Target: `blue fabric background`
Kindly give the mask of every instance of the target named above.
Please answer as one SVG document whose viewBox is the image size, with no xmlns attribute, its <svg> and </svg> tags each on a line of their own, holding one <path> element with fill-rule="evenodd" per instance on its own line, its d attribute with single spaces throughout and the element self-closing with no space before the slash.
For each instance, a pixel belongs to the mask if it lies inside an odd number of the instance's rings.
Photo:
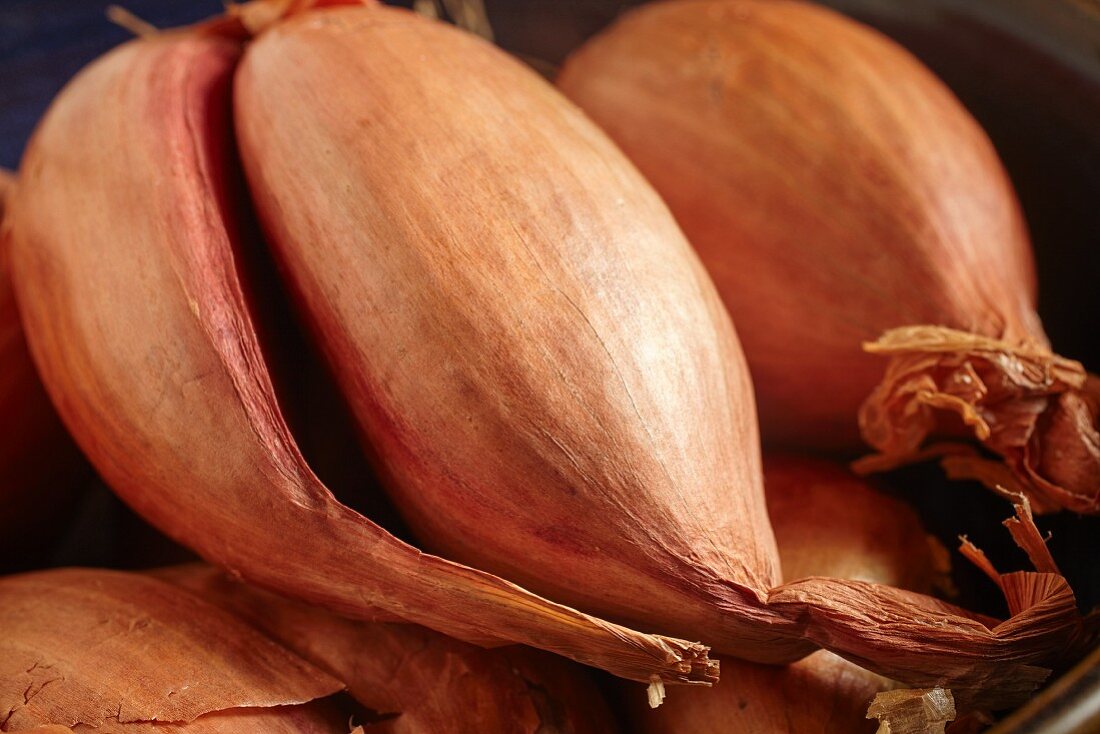
<svg viewBox="0 0 1100 734">
<path fill-rule="evenodd" d="M 130 37 L 129 32 L 108 21 L 105 12 L 109 3 L 104 0 L 85 2 L 69 0 L 0 0 L 0 167 L 16 168 L 26 140 L 54 95 L 79 69 L 102 53 Z M 168 27 L 188 23 L 218 13 L 223 5 L 217 0 L 128 0 L 121 4 L 137 15 L 159 27 Z"/>
</svg>

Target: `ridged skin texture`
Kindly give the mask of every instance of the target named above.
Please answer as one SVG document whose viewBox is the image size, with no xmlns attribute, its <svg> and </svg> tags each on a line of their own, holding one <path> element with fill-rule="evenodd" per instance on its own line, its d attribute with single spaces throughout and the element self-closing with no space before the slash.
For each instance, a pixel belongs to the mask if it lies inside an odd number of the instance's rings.
<svg viewBox="0 0 1100 734">
<path fill-rule="evenodd" d="M 783 0 L 680 0 L 654 3 L 627 14 L 568 58 L 558 80 L 559 87 L 610 135 L 662 195 L 706 265 L 734 319 L 752 373 L 765 443 L 852 452 L 861 450 L 856 413 L 884 373 L 883 359 L 862 352 L 861 345 L 894 327 L 929 323 L 1001 338 L 1047 342 L 1035 312 L 1035 277 L 1026 229 L 1013 190 L 987 136 L 944 85 L 906 51 L 888 39 L 832 11 L 806 3 Z"/>
</svg>

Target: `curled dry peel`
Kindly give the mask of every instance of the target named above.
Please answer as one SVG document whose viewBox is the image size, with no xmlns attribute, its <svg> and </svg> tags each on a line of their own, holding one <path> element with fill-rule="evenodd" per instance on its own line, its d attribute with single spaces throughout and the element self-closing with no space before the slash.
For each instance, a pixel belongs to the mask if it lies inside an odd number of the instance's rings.
<svg viewBox="0 0 1100 734">
<path fill-rule="evenodd" d="M 765 457 L 765 480 L 768 508 L 787 580 L 813 576 L 860 579 L 925 593 L 943 587 L 949 569 L 945 567 L 945 550 L 930 539 L 913 510 L 832 462 L 777 455 Z M 658 711 L 643 711 L 637 696 L 630 698 L 632 720 L 647 734 L 687 731 L 709 734 L 732 731 L 748 734 L 797 734 L 810 731 L 840 734 L 875 731 L 875 725 L 864 718 L 869 703 L 876 694 L 893 686 L 890 681 L 858 667 L 824 650 L 786 667 L 761 666 L 723 657 L 723 681 L 713 691 L 685 691 L 669 699 Z"/>
<path fill-rule="evenodd" d="M 341 713 L 316 700 L 339 691 L 342 684 L 226 612 L 163 581 L 120 572 L 85 569 L 60 569 L 6 577 L 0 580 L 0 731 L 20 731 L 42 725 L 67 726 L 78 732 L 91 731 L 142 734 L 165 731 L 186 734 L 226 734 L 255 731 L 318 734 L 341 731 Z"/>
<path fill-rule="evenodd" d="M 559 79 L 559 86 L 611 135 L 661 193 L 710 271 L 738 327 L 755 385 L 765 442 L 854 452 L 860 449 L 856 427 L 879 453 L 878 467 L 914 459 L 925 440 L 972 436 L 1002 459 L 1038 511 L 1068 508 L 1082 513 L 1100 510 L 1100 447 L 1096 403 L 1083 392 L 1086 376 L 1080 364 L 1052 355 L 1035 309 L 1035 275 L 1026 229 L 1014 192 L 989 139 L 945 86 L 907 52 L 877 33 L 824 8 L 788 0 L 689 0 L 654 4 L 629 13 L 570 57 Z M 970 472 L 993 485 L 1001 472 L 972 454 Z M 967 422 L 959 432 L 956 414 Z"/>
<path fill-rule="evenodd" d="M 600 132 L 541 80 L 487 44 L 396 9 L 354 7 L 301 12 L 270 26 L 249 43 L 235 79 L 233 117 L 254 202 L 288 284 L 343 387 L 397 505 L 430 546 L 557 600 L 642 627 L 713 642 L 725 651 L 758 661 L 789 663 L 821 645 L 886 675 L 920 686 L 933 678 L 982 701 L 1018 701 L 1080 642 L 1081 626 L 1069 588 L 1056 573 L 1004 575 L 1014 617 L 999 624 L 934 600 L 869 583 L 817 578 L 778 586 L 778 557 L 764 508 L 751 388 L 734 331 L 707 276 L 654 192 Z M 13 211 L 13 266 L 33 352 L 69 427 L 121 497 L 168 533 L 248 580 L 357 617 L 385 612 L 476 643 L 525 642 L 634 679 L 700 680 L 714 677 L 701 646 L 630 631 L 543 599 L 486 572 L 417 552 L 334 500 L 307 467 L 281 417 L 251 319 L 257 316 L 239 242 L 226 91 L 238 46 L 198 31 L 132 42 L 85 70 L 57 100 L 29 146 Z"/>
<path fill-rule="evenodd" d="M 866 347 L 869 352 L 890 357 L 885 376 L 860 411 L 860 421 L 869 443 L 882 452 L 855 463 L 860 471 L 884 470 L 923 457 L 938 457 L 951 477 L 975 479 L 998 491 L 1030 496 L 1037 511 L 1068 509 L 1083 513 L 1097 512 L 1100 483 L 1096 471 L 1100 448 L 1100 436 L 1095 429 L 1095 416 L 1100 415 L 1100 379 L 1085 373 L 1079 363 L 1056 356 L 1043 347 L 1013 345 L 1004 341 L 938 327 L 909 327 L 891 330 Z M 944 416 L 952 416 L 1004 462 L 991 461 L 969 447 L 948 441 L 922 447 Z"/>
<path fill-rule="evenodd" d="M 423 732 L 499 732 L 503 734 L 531 734 L 547 731 L 599 734 L 615 732 L 614 720 L 587 673 L 578 666 L 550 654 L 515 645 L 486 651 L 416 625 L 352 620 L 249 587 L 208 566 L 195 564 L 162 569 L 154 573 L 160 578 L 192 590 L 207 601 L 233 612 L 345 684 L 351 696 L 386 721 L 386 731 L 395 734 Z"/>
</svg>

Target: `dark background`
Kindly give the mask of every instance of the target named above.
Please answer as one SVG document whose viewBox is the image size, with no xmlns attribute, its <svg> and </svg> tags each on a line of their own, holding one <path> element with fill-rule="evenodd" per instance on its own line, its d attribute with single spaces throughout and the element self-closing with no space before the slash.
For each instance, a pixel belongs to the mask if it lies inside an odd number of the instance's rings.
<svg viewBox="0 0 1100 734">
<path fill-rule="evenodd" d="M 1100 338 L 1095 323 L 1100 311 L 1100 3 L 1095 0 L 832 0 L 827 3 L 886 32 L 915 52 L 953 88 L 993 138 L 1018 190 L 1033 235 L 1040 279 L 1040 312 L 1056 350 L 1100 372 Z M 0 0 L 0 166 L 15 167 L 32 128 L 52 97 L 79 68 L 130 35 L 105 19 L 106 3 L 83 0 Z M 944 483 L 937 468 L 916 466 L 891 478 L 894 486 L 920 509 L 927 524 L 953 548 L 957 534 L 967 533 L 1005 570 L 1026 568 L 1026 559 L 1015 550 L 998 521 L 1011 513 L 1006 504 L 976 486 Z M 604 26 L 629 3 L 621 0 L 487 0 L 489 15 L 501 45 L 549 69 L 584 39 Z M 87 494 L 67 539 L 46 563 L 139 566 L 174 560 L 180 553 L 134 517 L 100 486 Z M 1039 520 L 1042 528 L 1055 533 L 1051 545 L 1085 608 L 1100 603 L 1100 522 L 1062 515 Z M 221 12 L 217 0 L 128 0 L 126 8 L 160 28 L 179 25 Z M 963 602 L 998 612 L 995 588 L 955 556 Z"/>
</svg>

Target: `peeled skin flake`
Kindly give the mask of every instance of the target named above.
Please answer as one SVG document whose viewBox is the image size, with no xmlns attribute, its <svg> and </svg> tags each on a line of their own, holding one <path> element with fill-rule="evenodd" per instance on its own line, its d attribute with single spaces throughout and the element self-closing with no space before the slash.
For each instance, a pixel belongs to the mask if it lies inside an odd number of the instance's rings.
<svg viewBox="0 0 1100 734">
<path fill-rule="evenodd" d="M 137 574 L 93 569 L 58 569 L 0 578 L 0 731 L 20 731 L 51 724 L 87 731 L 147 734 L 163 731 L 191 734 L 228 734 L 259 731 L 318 734 L 340 730 L 325 706 L 312 701 L 340 691 L 343 684 L 258 632 L 238 618 L 170 584 Z"/>
<path fill-rule="evenodd" d="M 384 612 L 478 644 L 529 643 L 633 679 L 712 680 L 717 676 L 702 645 L 635 632 L 542 599 L 492 575 L 420 552 L 338 502 L 307 466 L 282 416 L 254 324 L 258 309 L 248 271 L 241 213 L 246 198 L 233 185 L 238 176 L 232 143 L 228 85 L 240 52 L 239 44 L 198 30 L 165 33 L 127 43 L 82 71 L 56 99 L 27 148 L 9 215 L 12 277 L 31 349 L 46 386 L 65 423 L 108 484 L 143 517 L 202 556 L 259 585 L 361 618 Z"/>
<path fill-rule="evenodd" d="M 937 327 L 911 327 L 889 331 L 866 349 L 890 358 L 885 377 L 861 409 L 860 420 L 866 437 L 881 453 L 863 458 L 854 465 L 861 471 L 882 471 L 925 457 L 938 457 L 951 477 L 979 480 L 997 491 L 1028 496 L 1037 512 L 1067 509 L 1082 513 L 1095 513 L 1100 507 L 1100 481 L 1096 473 L 1100 451 L 1100 438 L 1095 429 L 1095 416 L 1100 415 L 1100 378 L 1085 373 L 1079 363 L 1059 357 L 1040 347 L 1022 348 L 997 340 Z M 1004 461 L 992 461 L 967 446 L 948 441 L 922 447 L 944 415 L 952 415 Z"/>
<path fill-rule="evenodd" d="M 860 468 L 883 468 L 919 459 L 924 442 L 975 440 L 995 457 L 972 455 L 970 473 L 994 487 L 1006 467 L 1037 510 L 1100 511 L 1100 411 L 1081 364 L 1054 356 L 1036 312 L 1035 272 L 1027 231 L 1014 191 L 988 137 L 946 87 L 904 49 L 872 30 L 816 5 L 786 0 L 684 0 L 650 4 L 626 14 L 568 58 L 557 81 L 561 89 L 603 127 L 662 195 L 710 272 L 738 328 L 755 386 L 765 444 L 855 454 L 864 450 L 859 433 L 880 455 Z"/>
<path fill-rule="evenodd" d="M 757 662 L 788 663 L 822 646 L 874 671 L 916 686 L 949 684 L 965 698 L 1003 703 L 1025 698 L 1057 661 L 1077 654 L 1083 631 L 1070 589 L 1056 573 L 1005 575 L 1015 617 L 1003 624 L 921 595 L 861 581 L 812 577 L 777 587 L 778 562 L 763 500 L 751 389 L 734 333 L 713 289 L 660 200 L 601 132 L 527 69 L 476 38 L 397 9 L 355 7 L 300 13 L 269 26 L 249 45 L 235 80 L 235 121 L 253 202 L 291 290 L 349 401 L 395 502 L 420 538 L 435 549 L 582 609 L 714 645 L 717 650 Z"/>
</svg>

